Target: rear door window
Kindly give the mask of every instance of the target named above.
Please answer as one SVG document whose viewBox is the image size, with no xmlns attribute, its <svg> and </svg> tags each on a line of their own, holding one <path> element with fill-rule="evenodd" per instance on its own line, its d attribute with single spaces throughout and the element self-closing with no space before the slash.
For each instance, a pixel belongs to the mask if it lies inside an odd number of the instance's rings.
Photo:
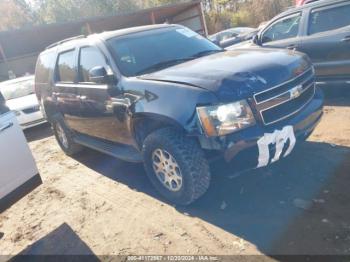
<svg viewBox="0 0 350 262">
<path fill-rule="evenodd" d="M 95 47 L 84 47 L 80 49 L 79 70 L 79 82 L 90 82 L 89 75 L 89 71 L 93 68 L 99 66 L 101 66 L 107 68 L 107 65 L 106 60 L 104 56 L 100 51 L 100 50 Z"/>
<path fill-rule="evenodd" d="M 343 27 L 350 26 L 350 4 L 340 6 L 319 10 L 313 10 L 310 15 L 309 26 L 309 35 L 311 35 L 319 33 L 338 29 Z"/>
<path fill-rule="evenodd" d="M 71 51 L 64 52 L 60 54 L 59 54 L 57 66 L 57 78 L 58 82 L 69 83 L 74 83 L 76 79 L 76 63 L 75 50 L 71 50 Z"/>
<path fill-rule="evenodd" d="M 296 37 L 298 36 L 299 28 L 301 17 L 301 13 L 300 13 L 285 17 L 279 20 L 273 24 L 263 33 L 262 38 L 262 42 L 265 43 L 282 40 Z"/>
</svg>

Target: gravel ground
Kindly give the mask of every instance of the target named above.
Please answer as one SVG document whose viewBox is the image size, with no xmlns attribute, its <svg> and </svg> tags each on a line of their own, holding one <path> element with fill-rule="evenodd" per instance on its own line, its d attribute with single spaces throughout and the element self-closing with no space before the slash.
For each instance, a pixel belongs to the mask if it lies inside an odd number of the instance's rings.
<svg viewBox="0 0 350 262">
<path fill-rule="evenodd" d="M 269 167 L 245 172 L 239 176 L 224 176 L 231 172 L 224 166 L 213 166 L 214 181 L 207 194 L 196 203 L 186 208 L 174 206 L 165 202 L 153 189 L 147 179 L 142 166 L 123 162 L 88 149 L 75 158 L 66 157 L 58 146 L 47 124 L 25 132 L 43 180 L 42 185 L 9 209 L 0 215 L 0 254 L 93 254 L 97 255 L 158 254 L 216 254 L 350 254 L 350 98 L 327 100 L 324 117 L 316 130 L 306 143 L 298 145 L 291 156 Z"/>
</svg>

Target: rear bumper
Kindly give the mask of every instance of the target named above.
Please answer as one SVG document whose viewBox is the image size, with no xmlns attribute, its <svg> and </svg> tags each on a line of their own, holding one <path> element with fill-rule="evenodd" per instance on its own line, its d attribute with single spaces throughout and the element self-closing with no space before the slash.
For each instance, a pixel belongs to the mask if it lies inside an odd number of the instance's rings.
<svg viewBox="0 0 350 262">
<path fill-rule="evenodd" d="M 236 162 L 237 158 L 239 158 L 238 165 L 241 165 L 243 169 L 257 167 L 259 163 L 258 159 L 259 159 L 261 152 L 258 147 L 258 141 L 267 134 L 272 134 L 284 129 L 286 127 L 292 127 L 297 143 L 306 139 L 313 131 L 321 119 L 323 112 L 323 94 L 321 90 L 317 89 L 315 96 L 302 110 L 292 117 L 268 127 L 261 124 L 252 127 L 230 135 L 221 138 L 217 138 L 215 141 L 208 138 L 200 137 L 200 143 L 203 149 L 211 150 L 215 150 L 220 156 L 224 158 L 226 162 Z M 270 155 L 273 156 L 276 144 L 271 143 L 270 151 Z M 287 150 L 289 141 L 285 146 L 282 155 Z M 272 157 L 268 163 L 271 163 Z"/>
</svg>

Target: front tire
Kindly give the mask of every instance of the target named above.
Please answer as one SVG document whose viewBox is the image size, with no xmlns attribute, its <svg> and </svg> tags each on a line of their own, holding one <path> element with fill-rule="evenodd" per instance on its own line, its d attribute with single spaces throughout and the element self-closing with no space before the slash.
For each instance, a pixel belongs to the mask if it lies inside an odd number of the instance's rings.
<svg viewBox="0 0 350 262">
<path fill-rule="evenodd" d="M 196 141 L 186 136 L 180 131 L 170 128 L 164 128 L 151 133 L 145 140 L 143 146 L 143 153 L 145 169 L 150 180 L 157 190 L 167 199 L 177 204 L 184 205 L 189 205 L 203 195 L 208 189 L 210 182 L 210 175 L 209 166 L 203 152 Z"/>
<path fill-rule="evenodd" d="M 58 118 L 53 121 L 52 126 L 56 140 L 63 151 L 69 156 L 71 156 L 78 153 L 78 152 L 82 151 L 83 147 L 81 145 L 77 144 L 74 142 L 72 133 L 61 118 Z"/>
</svg>

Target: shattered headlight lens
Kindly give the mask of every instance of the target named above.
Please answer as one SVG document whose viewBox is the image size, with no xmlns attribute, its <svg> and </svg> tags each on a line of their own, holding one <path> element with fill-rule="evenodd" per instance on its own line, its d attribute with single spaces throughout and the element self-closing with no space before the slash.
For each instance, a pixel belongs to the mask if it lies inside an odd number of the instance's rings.
<svg viewBox="0 0 350 262">
<path fill-rule="evenodd" d="M 237 102 L 215 106 L 197 107 L 197 113 L 201 124 L 207 136 L 221 136 L 232 133 L 238 130 L 254 125 L 256 122 L 251 109 L 246 100 L 242 100 Z"/>
</svg>

